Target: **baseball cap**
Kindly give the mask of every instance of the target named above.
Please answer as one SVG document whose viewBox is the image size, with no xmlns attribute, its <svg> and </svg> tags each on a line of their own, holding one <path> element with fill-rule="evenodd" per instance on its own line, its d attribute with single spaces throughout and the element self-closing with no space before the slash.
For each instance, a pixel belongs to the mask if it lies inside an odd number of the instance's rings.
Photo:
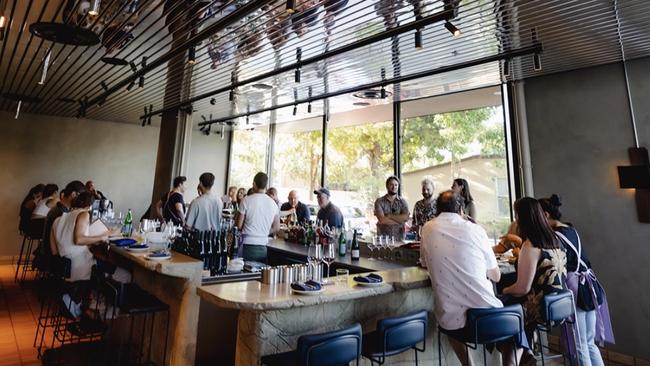
<svg viewBox="0 0 650 366">
<path fill-rule="evenodd" d="M 323 194 L 328 195 L 326 196 L 330 197 L 330 193 L 328 189 L 324 187 L 322 187 L 317 190 L 313 191 L 315 192 L 313 193 L 317 195 L 322 193 Z"/>
</svg>

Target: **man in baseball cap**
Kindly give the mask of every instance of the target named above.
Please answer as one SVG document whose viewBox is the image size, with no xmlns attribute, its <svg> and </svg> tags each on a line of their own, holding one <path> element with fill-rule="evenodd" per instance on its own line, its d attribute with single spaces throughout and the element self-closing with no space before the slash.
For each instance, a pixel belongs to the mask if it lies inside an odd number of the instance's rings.
<svg viewBox="0 0 650 366">
<path fill-rule="evenodd" d="M 338 207 L 331 203 L 330 198 L 330 193 L 328 189 L 324 187 L 322 187 L 314 191 L 314 193 L 317 197 L 317 199 L 320 209 L 317 215 L 317 219 L 328 225 L 333 228 L 339 228 L 343 227 L 344 223 L 343 215 Z"/>
</svg>

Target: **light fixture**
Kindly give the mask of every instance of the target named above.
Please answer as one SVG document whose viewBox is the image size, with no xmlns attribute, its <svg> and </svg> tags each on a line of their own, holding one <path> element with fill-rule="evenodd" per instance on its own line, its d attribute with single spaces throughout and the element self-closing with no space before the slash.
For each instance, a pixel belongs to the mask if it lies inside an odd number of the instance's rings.
<svg viewBox="0 0 650 366">
<path fill-rule="evenodd" d="M 507 59 L 506 58 L 503 62 L 503 75 L 504 77 L 508 77 L 510 74 L 510 61 Z"/>
<path fill-rule="evenodd" d="M 108 90 L 108 87 L 105 81 L 102 81 L 101 80 L 100 85 L 105 92 L 109 91 Z"/>
<path fill-rule="evenodd" d="M 628 166 L 618 166 L 619 184 L 620 188 L 625 189 L 646 189 L 650 188 L 650 165 L 632 165 Z"/>
<path fill-rule="evenodd" d="M 99 15 L 99 12 L 101 4 L 101 0 L 92 0 L 90 8 L 88 11 L 88 14 L 92 16 L 95 16 Z"/>
<path fill-rule="evenodd" d="M 312 86 L 309 86 L 308 89 L 308 94 L 309 100 L 307 110 L 308 113 L 312 113 L 312 106 L 311 102 L 312 94 Z"/>
<path fill-rule="evenodd" d="M 126 86 L 126 91 L 128 91 L 132 90 L 132 89 L 135 85 L 135 81 L 131 81 L 127 87 Z"/>
<path fill-rule="evenodd" d="M 542 69 L 541 58 L 540 54 L 536 53 L 533 55 L 534 71 L 541 71 Z"/>
<path fill-rule="evenodd" d="M 229 92 L 229 101 L 233 101 L 234 99 L 234 91 L 231 89 Z"/>
<path fill-rule="evenodd" d="M 224 136 L 225 134 L 225 125 L 223 122 L 221 125 L 221 131 L 220 136 L 221 134 L 221 140 L 222 140 L 226 137 Z"/>
<path fill-rule="evenodd" d="M 216 105 L 216 100 L 215 98 L 211 98 L 210 100 L 210 104 L 212 105 Z"/>
<path fill-rule="evenodd" d="M 131 68 L 132 72 L 136 73 L 137 71 L 137 67 L 133 61 L 130 61 L 129 64 Z"/>
<path fill-rule="evenodd" d="M 295 83 L 300 83 L 301 81 L 301 72 L 300 68 L 295 69 L 294 78 Z"/>
<path fill-rule="evenodd" d="M 297 114 L 297 104 L 294 104 L 293 111 L 293 116 L 296 116 Z"/>
<path fill-rule="evenodd" d="M 206 122 L 207 122 L 207 120 L 205 116 L 203 115 L 200 116 L 203 121 Z"/>
<path fill-rule="evenodd" d="M 447 30 L 455 37 L 457 37 L 461 35 L 461 31 L 455 26 L 450 22 L 448 20 L 444 25 Z"/>
<path fill-rule="evenodd" d="M 144 88 L 145 82 L 145 78 L 144 76 L 140 76 L 139 78 L 138 85 L 139 88 Z"/>
<path fill-rule="evenodd" d="M 295 0 L 287 0 L 286 7 L 286 12 L 290 14 L 292 14 L 296 12 L 295 6 L 296 4 Z"/>
<path fill-rule="evenodd" d="M 51 51 L 48 49 L 46 53 L 45 57 L 43 61 L 43 65 L 41 77 L 38 83 L 36 84 L 40 85 L 44 85 L 47 75 L 47 73 L 49 66 Z"/>
<path fill-rule="evenodd" d="M 301 77 L 301 68 L 298 66 L 295 71 L 294 78 L 295 83 L 300 83 Z M 296 63 L 299 65 L 300 65 L 301 61 L 302 52 L 300 47 L 299 46 L 296 50 Z"/>
<path fill-rule="evenodd" d="M 14 118 L 17 119 L 19 118 L 20 111 L 22 103 L 22 100 L 19 100 L 17 106 L 16 113 Z"/>
<path fill-rule="evenodd" d="M 385 99 L 387 96 L 387 94 L 384 86 L 382 86 L 380 90 L 380 97 L 381 99 Z"/>
<path fill-rule="evenodd" d="M 249 116 L 247 113 L 246 118 L 246 125 L 250 124 L 249 123 Z"/>
<path fill-rule="evenodd" d="M 417 28 L 414 36 L 415 46 L 416 49 L 421 49 L 423 48 L 422 43 L 422 32 L 421 28 Z"/>
<path fill-rule="evenodd" d="M 196 50 L 195 46 L 191 46 L 188 50 L 188 58 L 187 63 L 191 65 L 195 64 L 196 60 Z"/>
<path fill-rule="evenodd" d="M 100 99 L 97 103 L 98 107 L 102 107 L 105 103 L 106 102 L 106 98 L 104 98 Z"/>
</svg>

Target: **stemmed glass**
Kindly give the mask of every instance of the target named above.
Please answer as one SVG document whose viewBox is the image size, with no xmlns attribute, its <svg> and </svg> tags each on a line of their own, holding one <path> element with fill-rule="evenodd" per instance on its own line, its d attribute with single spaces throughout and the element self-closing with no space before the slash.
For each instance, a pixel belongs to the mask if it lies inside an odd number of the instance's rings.
<svg viewBox="0 0 650 366">
<path fill-rule="evenodd" d="M 373 257 L 373 251 L 377 246 L 377 238 L 376 236 L 372 236 L 372 239 L 367 245 L 370 252 L 370 254 L 368 260 L 375 261 L 375 260 Z"/>
<path fill-rule="evenodd" d="M 378 238 L 376 245 L 376 246 L 378 250 L 377 260 L 383 260 L 382 256 L 381 255 L 381 251 L 384 246 L 384 235 L 379 235 Z"/>
<path fill-rule="evenodd" d="M 330 242 L 327 243 L 329 244 L 324 245 L 323 248 L 322 259 L 323 263 L 325 263 L 327 270 L 326 268 L 327 278 L 322 282 L 326 284 L 330 283 L 329 278 L 329 271 L 331 263 L 333 263 L 335 259 L 336 254 L 335 245 Z"/>
<path fill-rule="evenodd" d="M 321 246 L 319 245 L 310 244 L 308 248 L 308 250 L 307 259 L 308 263 L 312 269 L 312 272 L 311 279 L 314 280 L 314 276 L 316 269 L 316 265 L 320 262 L 321 258 Z"/>
</svg>

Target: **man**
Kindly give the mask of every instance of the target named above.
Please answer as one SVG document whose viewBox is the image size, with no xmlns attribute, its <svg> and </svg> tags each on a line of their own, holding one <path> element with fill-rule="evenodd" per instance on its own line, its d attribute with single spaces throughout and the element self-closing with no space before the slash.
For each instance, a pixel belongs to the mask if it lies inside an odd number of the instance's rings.
<svg viewBox="0 0 650 366">
<path fill-rule="evenodd" d="M 419 236 L 421 227 L 427 222 L 435 217 L 436 213 L 436 200 L 433 196 L 434 188 L 434 182 L 429 178 L 424 178 L 421 183 L 422 195 L 423 199 L 415 203 L 411 231 L 415 233 Z"/>
<path fill-rule="evenodd" d="M 86 182 L 85 186 L 85 190 L 93 194 L 95 200 L 101 200 L 106 199 L 106 196 L 100 191 L 95 188 L 94 183 L 92 180 L 90 180 Z"/>
<path fill-rule="evenodd" d="M 467 339 L 473 336 L 466 326 L 466 313 L 468 309 L 479 308 L 496 308 L 503 307 L 502 303 L 495 295 L 491 281 L 498 282 L 500 278 L 500 272 L 488 238 L 483 228 L 461 217 L 462 200 L 458 194 L 452 191 L 444 191 L 437 199 L 438 216 L 425 224 L 422 230 L 422 237 L 420 259 L 423 266 L 428 269 L 435 299 L 434 313 L 439 325 L 446 333 L 451 335 L 450 342 L 456 354 L 464 366 L 467 359 L 466 348 L 458 339 Z M 499 346 L 505 365 L 515 365 L 511 340 Z M 517 358 L 522 353 L 518 349 Z"/>
<path fill-rule="evenodd" d="M 240 228 L 243 236 L 243 256 L 244 260 L 249 261 L 266 262 L 267 252 L 267 247 L 269 235 L 275 233 L 280 229 L 279 215 L 279 208 L 276 202 L 265 193 L 268 182 L 268 176 L 264 173 L 260 172 L 255 175 L 253 182 L 253 192 L 243 199 L 236 216 L 236 226 Z"/>
<path fill-rule="evenodd" d="M 273 187 L 271 187 L 266 190 L 266 194 L 278 205 L 278 208 L 280 205 L 277 189 Z"/>
<path fill-rule="evenodd" d="M 288 198 L 288 202 L 283 203 L 280 209 L 282 213 L 283 212 L 288 212 L 291 216 L 294 212 L 297 218 L 297 222 L 293 224 L 303 223 L 310 220 L 310 213 L 309 209 L 306 205 L 299 201 L 299 197 L 297 191 L 293 190 L 289 192 Z"/>
<path fill-rule="evenodd" d="M 223 204 L 220 198 L 215 195 L 211 191 L 215 178 L 213 174 L 206 172 L 199 177 L 199 187 L 198 185 L 199 196 L 192 201 L 189 207 L 185 221 L 185 225 L 198 231 L 219 230 Z"/>
<path fill-rule="evenodd" d="M 185 209 L 184 196 L 185 188 L 184 184 L 187 179 L 183 176 L 179 176 L 173 179 L 173 188 L 167 195 L 165 200 L 162 204 L 162 211 L 163 217 L 167 222 L 171 222 L 175 225 L 185 225 Z"/>
<path fill-rule="evenodd" d="M 56 245 L 51 245 L 50 236 L 53 223 L 57 218 L 70 211 L 72 207 L 72 203 L 80 193 L 85 191 L 84 184 L 80 181 L 76 180 L 67 184 L 60 194 L 60 200 L 48 213 L 45 222 L 42 244 L 39 250 L 39 255 L 46 261 L 53 255 L 58 255 L 58 251 Z"/>
<path fill-rule="evenodd" d="M 222 203 L 223 201 L 224 208 L 228 208 L 232 207 L 233 203 L 236 202 L 237 187 L 233 186 L 229 186 L 227 194 L 221 197 Z"/>
<path fill-rule="evenodd" d="M 409 218 L 409 211 L 407 201 L 398 195 L 398 190 L 400 182 L 398 178 L 394 176 L 389 176 L 386 181 L 387 194 L 377 199 L 374 205 L 374 213 L 378 220 L 377 227 L 377 233 L 380 235 L 388 235 L 393 237 L 397 240 L 401 240 L 404 236 L 404 225 Z"/>
<path fill-rule="evenodd" d="M 323 187 L 313 192 L 317 197 L 317 201 L 320 208 L 317 214 L 317 220 L 322 221 L 323 223 L 328 225 L 332 228 L 342 228 L 344 225 L 344 219 L 342 214 L 339 208 L 333 204 L 330 200 L 330 193 L 328 189 Z"/>
</svg>

